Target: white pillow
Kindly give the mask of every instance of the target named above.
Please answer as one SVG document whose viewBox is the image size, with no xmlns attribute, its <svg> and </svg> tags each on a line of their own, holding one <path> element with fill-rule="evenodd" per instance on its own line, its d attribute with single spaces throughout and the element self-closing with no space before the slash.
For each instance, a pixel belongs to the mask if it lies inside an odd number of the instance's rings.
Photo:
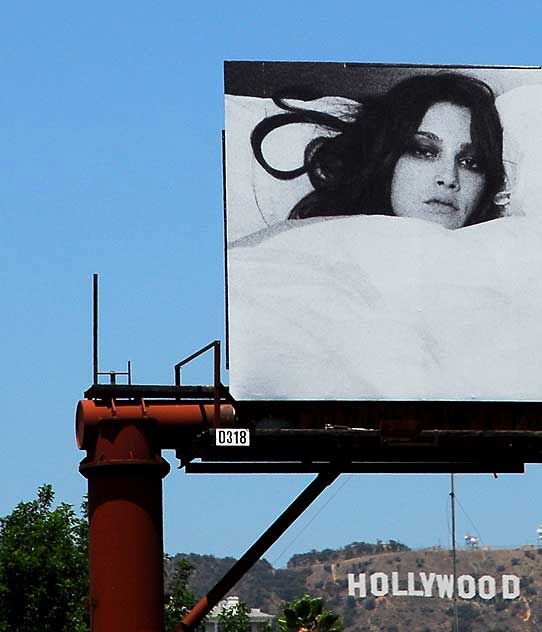
<svg viewBox="0 0 542 632">
<path fill-rule="evenodd" d="M 542 219 L 542 85 L 528 85 L 513 89 L 499 96 L 496 101 L 504 132 L 504 147 L 503 156 L 511 190 L 511 201 L 508 212 L 513 215 L 528 215 L 531 219 Z"/>
</svg>

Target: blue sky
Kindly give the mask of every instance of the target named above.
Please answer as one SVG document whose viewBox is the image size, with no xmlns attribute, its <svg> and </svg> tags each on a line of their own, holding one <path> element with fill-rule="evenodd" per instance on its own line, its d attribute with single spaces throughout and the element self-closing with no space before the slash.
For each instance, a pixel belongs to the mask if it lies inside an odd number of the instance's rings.
<svg viewBox="0 0 542 632">
<path fill-rule="evenodd" d="M 0 156 L 2 169 L 1 230 L 3 324 L 1 373 L 3 420 L 0 446 L 0 516 L 9 512 L 18 501 L 32 498 L 41 483 L 52 482 L 59 499 L 78 505 L 86 486 L 76 467 L 83 456 L 76 448 L 73 433 L 75 404 L 91 381 L 91 275 L 101 273 L 101 367 L 121 370 L 130 358 L 137 383 L 171 383 L 173 363 L 214 338 L 223 338 L 222 199 L 220 132 L 223 126 L 222 62 L 228 59 L 540 65 L 542 2 L 471 1 L 310 3 L 297 1 L 208 3 L 97 1 L 89 5 L 62 1 L 13 3 L 0 9 L 1 119 L 4 123 Z M 416 547 L 446 544 L 449 536 L 447 510 L 449 479 L 444 476 L 342 476 L 266 556 L 279 565 L 295 552 L 344 545 L 354 540 L 397 539 Z M 239 556 L 310 479 L 304 476 L 188 476 L 174 469 L 165 480 L 165 544 L 167 550 Z M 542 511 L 537 505 L 542 479 L 540 466 L 532 465 L 524 476 L 461 476 L 457 483 L 458 498 L 486 544 L 533 543 Z M 211 366 L 202 362 L 186 372 L 187 382 L 208 383 Z M 460 509 L 457 524 L 460 537 L 474 528 Z M 164 454 L 175 468 L 174 453 Z"/>
</svg>

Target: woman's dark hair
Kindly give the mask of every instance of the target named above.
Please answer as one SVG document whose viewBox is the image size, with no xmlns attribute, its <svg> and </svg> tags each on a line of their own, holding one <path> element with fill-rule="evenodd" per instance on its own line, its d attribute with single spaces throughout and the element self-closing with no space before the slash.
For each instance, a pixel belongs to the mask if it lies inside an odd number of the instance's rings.
<svg viewBox="0 0 542 632">
<path fill-rule="evenodd" d="M 505 176 L 502 158 L 502 129 L 492 89 L 481 80 L 455 73 L 412 76 L 398 83 L 385 94 L 364 99 L 350 121 L 312 110 L 293 107 L 286 99 L 307 98 L 298 90 L 276 96 L 274 102 L 288 112 L 264 119 L 253 131 L 251 141 L 256 159 L 273 176 L 282 179 L 292 179 L 306 172 L 315 190 L 303 198 L 289 213 L 289 219 L 336 215 L 379 214 L 393 215 L 390 198 L 391 182 L 396 163 L 409 145 L 428 109 L 435 103 L 446 102 L 469 108 L 471 115 L 471 136 L 485 180 L 485 190 L 478 206 L 466 222 L 469 226 L 502 216 L 501 208 L 494 203 L 494 196 L 503 189 Z M 268 165 L 262 153 L 262 143 L 266 135 L 278 127 L 292 123 L 313 123 L 331 130 L 336 135 L 319 137 L 307 144 L 303 166 L 293 171 L 279 171 Z"/>
</svg>

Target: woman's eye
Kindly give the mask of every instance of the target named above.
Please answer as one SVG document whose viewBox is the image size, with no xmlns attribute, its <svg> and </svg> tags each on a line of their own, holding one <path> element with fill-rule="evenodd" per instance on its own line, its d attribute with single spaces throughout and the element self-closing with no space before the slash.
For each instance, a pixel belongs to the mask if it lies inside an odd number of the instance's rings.
<svg viewBox="0 0 542 632">
<path fill-rule="evenodd" d="M 407 153 L 417 158 L 424 159 L 432 159 L 437 158 L 439 154 L 438 149 L 431 147 L 414 145 L 407 150 Z"/>
<path fill-rule="evenodd" d="M 459 159 L 459 164 L 469 170 L 478 172 L 481 171 L 481 166 L 479 160 L 474 157 L 470 156 L 464 156 Z"/>
<path fill-rule="evenodd" d="M 425 158 L 430 158 L 437 157 L 438 153 L 438 152 L 433 149 L 427 148 L 419 148 L 414 150 L 414 155 L 418 157 Z"/>
</svg>

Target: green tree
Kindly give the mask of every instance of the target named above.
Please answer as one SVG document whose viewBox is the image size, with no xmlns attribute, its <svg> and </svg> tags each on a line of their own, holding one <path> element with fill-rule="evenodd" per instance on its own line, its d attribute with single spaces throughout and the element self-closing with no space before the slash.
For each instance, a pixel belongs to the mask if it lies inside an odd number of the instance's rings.
<svg viewBox="0 0 542 632">
<path fill-rule="evenodd" d="M 165 618 L 165 629 L 170 630 L 179 623 L 185 614 L 194 606 L 196 602 L 194 593 L 188 589 L 188 581 L 194 568 L 190 561 L 185 558 L 179 558 L 175 559 L 166 554 L 164 568 L 169 572 L 170 576 L 166 578 L 166 601 L 164 614 Z"/>
<path fill-rule="evenodd" d="M 53 509 L 54 492 L 51 485 L 43 485 L 38 491 L 36 500 L 19 503 L 10 515 L 0 519 L 0 632 L 87 632 L 89 628 L 88 615 L 88 573 L 87 550 L 88 528 L 87 519 L 79 518 L 71 505 L 63 502 Z"/>
<path fill-rule="evenodd" d="M 240 601 L 239 603 L 223 609 L 218 616 L 219 629 L 223 632 L 247 632 L 250 626 L 249 615 L 250 610 L 246 604 Z"/>
<path fill-rule="evenodd" d="M 283 615 L 278 621 L 281 632 L 342 632 L 344 625 L 341 617 L 332 611 L 323 609 L 323 599 L 305 595 L 304 596 L 290 603 L 285 604 L 283 608 Z"/>
</svg>

